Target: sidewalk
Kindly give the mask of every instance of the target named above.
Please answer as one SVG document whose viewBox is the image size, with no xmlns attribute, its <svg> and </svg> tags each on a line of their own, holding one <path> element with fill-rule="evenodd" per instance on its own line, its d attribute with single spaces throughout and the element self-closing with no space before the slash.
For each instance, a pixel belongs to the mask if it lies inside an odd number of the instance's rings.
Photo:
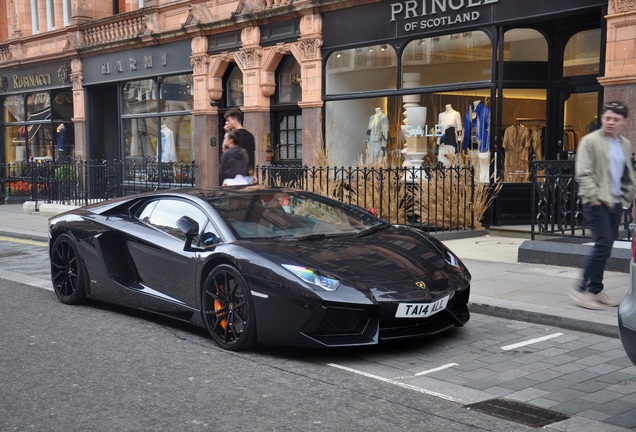
<svg viewBox="0 0 636 432">
<path fill-rule="evenodd" d="M 492 315 L 614 337 L 618 337 L 617 318 L 617 308 L 607 308 L 600 310 L 587 310 L 579 307 L 569 299 L 567 292 L 576 282 L 579 275 L 579 268 L 517 262 L 519 249 L 526 239 L 518 238 L 480 235 L 475 237 L 446 240 L 442 241 L 463 260 L 473 276 L 471 288 L 471 312 Z M 47 240 L 47 215 L 26 214 L 22 204 L 0 204 L 0 235 L 14 236 L 36 240 Z M 611 297 L 619 299 L 627 293 L 630 277 L 628 273 L 610 271 L 605 273 L 605 291 Z"/>
</svg>

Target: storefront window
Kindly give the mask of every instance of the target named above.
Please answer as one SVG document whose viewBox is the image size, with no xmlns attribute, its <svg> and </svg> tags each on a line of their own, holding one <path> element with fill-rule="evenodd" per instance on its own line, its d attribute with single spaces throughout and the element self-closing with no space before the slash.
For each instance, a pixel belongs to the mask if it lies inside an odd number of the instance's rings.
<svg viewBox="0 0 636 432">
<path fill-rule="evenodd" d="M 74 131 L 74 125 L 71 119 L 73 115 L 73 101 L 72 92 L 68 91 L 56 93 L 53 97 L 52 109 L 54 134 L 55 147 L 57 151 L 57 160 L 62 160 L 67 157 L 73 157 L 74 153 L 75 138 Z"/>
<path fill-rule="evenodd" d="M 578 147 L 579 141 L 582 136 L 597 129 L 599 125 L 597 114 L 598 108 L 598 92 L 585 92 L 581 93 L 574 93 L 565 101 L 564 108 L 564 120 L 562 146 L 562 150 L 567 153 L 569 158 Z"/>
<path fill-rule="evenodd" d="M 283 62 L 280 72 L 277 75 L 278 103 L 294 102 L 298 102 L 302 100 L 301 72 L 300 65 L 293 56 L 287 56 Z"/>
<path fill-rule="evenodd" d="M 325 105 L 325 121 L 329 126 L 325 132 L 326 150 L 330 165 L 343 166 L 366 165 L 386 156 L 388 165 L 401 165 L 405 156 L 403 152 L 420 155 L 425 165 L 432 166 L 439 164 L 452 165 L 460 163 L 463 149 L 486 153 L 490 151 L 492 136 L 486 132 L 478 137 L 482 139 L 481 146 L 473 149 L 470 140 L 470 133 L 466 139 L 463 132 L 469 127 L 468 118 L 477 105 L 483 114 L 482 120 L 489 117 L 489 102 L 490 88 L 447 92 L 420 93 L 411 95 L 382 97 L 337 101 L 328 101 Z"/>
<path fill-rule="evenodd" d="M 150 78 L 146 80 L 134 81 L 126 83 L 123 90 L 124 114 L 136 114 L 157 112 L 157 89 L 156 82 Z"/>
<path fill-rule="evenodd" d="M 564 59 L 563 76 L 567 77 L 583 75 L 596 75 L 599 73 L 600 59 L 601 33 L 601 29 L 593 29 L 580 32 L 571 37 L 566 46 L 564 53 Z"/>
<path fill-rule="evenodd" d="M 486 81 L 491 80 L 492 45 L 489 37 L 483 31 L 472 31 L 428 38 L 424 38 L 412 41 L 406 46 L 402 56 L 402 69 L 404 74 L 415 73 L 420 75 L 420 82 L 408 82 L 403 75 L 402 87 L 450 84 L 465 82 Z"/>
<path fill-rule="evenodd" d="M 397 88 L 397 56 L 393 46 L 382 44 L 338 51 L 331 54 L 326 62 L 326 94 L 337 94 L 381 90 L 391 90 Z"/>
<path fill-rule="evenodd" d="M 191 111 L 193 106 L 193 94 L 192 75 L 188 74 L 189 75 L 182 75 L 167 77 L 160 83 L 161 94 L 160 103 L 160 109 L 162 112 Z"/>
<path fill-rule="evenodd" d="M 517 62 L 548 62 L 548 45 L 544 36 L 536 30 L 532 29 L 513 29 L 505 32 L 504 39 L 504 61 Z"/>
<path fill-rule="evenodd" d="M 503 162 L 501 177 L 503 182 L 520 183 L 526 183 L 531 181 L 531 164 L 533 160 L 544 160 L 546 153 L 545 130 L 546 122 L 546 109 L 547 91 L 543 89 L 504 89 L 503 93 L 502 116 L 502 148 L 501 155 Z"/>
<path fill-rule="evenodd" d="M 192 82 L 191 75 L 179 75 L 162 78 L 157 86 L 155 80 L 145 80 L 126 83 L 123 88 L 124 106 L 123 124 L 124 134 L 124 155 L 127 161 L 140 163 L 153 162 L 162 163 L 164 181 L 178 181 L 178 167 L 172 164 L 189 163 L 194 160 L 190 111 L 193 105 Z"/>
</svg>

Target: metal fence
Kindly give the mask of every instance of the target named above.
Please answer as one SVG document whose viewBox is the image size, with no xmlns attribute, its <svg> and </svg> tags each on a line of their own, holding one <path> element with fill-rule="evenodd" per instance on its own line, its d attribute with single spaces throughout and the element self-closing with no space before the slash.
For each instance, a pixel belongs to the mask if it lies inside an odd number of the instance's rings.
<svg viewBox="0 0 636 432">
<path fill-rule="evenodd" d="M 257 168 L 257 181 L 261 184 L 299 188 L 335 198 L 341 201 L 367 209 L 390 223 L 414 226 L 429 232 L 458 231 L 475 229 L 489 204 L 484 199 L 490 189 L 489 185 L 475 184 L 473 168 L 469 167 L 382 168 L 350 167 L 265 166 Z M 137 161 L 84 161 L 76 160 L 66 163 L 39 162 L 31 161 L 3 165 L 0 181 L 5 198 L 18 198 L 35 201 L 36 211 L 40 203 L 54 203 L 80 206 L 103 200 L 155 190 L 194 186 L 196 167 L 194 163 L 189 164 L 157 163 L 148 158 Z"/>
<path fill-rule="evenodd" d="M 21 199 L 34 201 L 37 209 L 40 202 L 82 206 L 97 201 L 155 190 L 194 186 L 195 163 L 158 163 L 149 158 L 139 160 L 125 161 L 87 161 L 75 160 L 55 163 L 48 161 L 26 161 L 2 165 L 0 182 L 3 199 Z"/>
<path fill-rule="evenodd" d="M 544 236 L 590 237 L 591 233 L 587 229 L 586 219 L 583 211 L 583 205 L 578 195 L 578 184 L 575 180 L 575 162 L 571 160 L 553 160 L 551 161 L 533 161 L 532 166 L 532 212 L 531 239 L 534 240 L 537 234 Z M 621 238 L 631 239 L 630 225 L 633 220 L 632 215 L 632 208 L 624 211 L 621 224 L 622 228 L 620 232 Z"/>
<path fill-rule="evenodd" d="M 474 182 L 474 170 L 470 167 L 454 167 L 450 168 L 436 167 L 411 168 L 339 167 L 266 166 L 258 168 L 259 182 L 267 185 L 293 187 L 314 192 L 335 198 L 343 202 L 355 205 L 371 211 L 383 219 L 392 223 L 415 226 L 429 232 L 469 230 L 475 229 L 483 212 L 475 199 L 484 195 L 475 192 L 477 187 Z M 482 184 L 481 189 L 490 189 Z"/>
</svg>

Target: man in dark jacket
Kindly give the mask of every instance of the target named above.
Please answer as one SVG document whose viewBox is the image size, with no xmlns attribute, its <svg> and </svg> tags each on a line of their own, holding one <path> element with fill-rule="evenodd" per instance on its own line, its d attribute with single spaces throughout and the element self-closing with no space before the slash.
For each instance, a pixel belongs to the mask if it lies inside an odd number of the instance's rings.
<svg viewBox="0 0 636 432">
<path fill-rule="evenodd" d="M 219 175 L 223 186 L 239 184 L 248 184 L 247 175 L 248 177 L 248 155 L 245 149 L 238 145 L 239 137 L 235 130 L 225 134 L 223 146 L 227 148 L 222 154 L 219 167 Z"/>
<path fill-rule="evenodd" d="M 229 131 L 236 131 L 238 138 L 238 145 L 242 147 L 247 151 L 248 158 L 248 171 L 250 178 L 254 176 L 255 171 L 255 140 L 253 134 L 244 128 L 242 124 L 243 122 L 243 116 L 240 110 L 232 109 L 224 114 L 225 122 L 224 130 Z"/>
</svg>

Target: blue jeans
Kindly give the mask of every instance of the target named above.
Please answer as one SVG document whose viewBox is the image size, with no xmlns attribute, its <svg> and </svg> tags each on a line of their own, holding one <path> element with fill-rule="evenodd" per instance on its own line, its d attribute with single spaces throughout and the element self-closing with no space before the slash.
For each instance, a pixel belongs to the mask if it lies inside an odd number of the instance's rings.
<svg viewBox="0 0 636 432">
<path fill-rule="evenodd" d="M 611 252 L 614 240 L 618 238 L 618 229 L 622 213 L 622 207 L 620 203 L 616 203 L 613 210 L 602 204 L 594 206 L 586 204 L 583 208 L 591 232 L 594 245 L 591 252 L 585 259 L 583 263 L 583 278 L 579 287 L 582 291 L 588 291 L 594 294 L 600 293 L 603 289 L 603 277 L 606 264 Z"/>
</svg>

